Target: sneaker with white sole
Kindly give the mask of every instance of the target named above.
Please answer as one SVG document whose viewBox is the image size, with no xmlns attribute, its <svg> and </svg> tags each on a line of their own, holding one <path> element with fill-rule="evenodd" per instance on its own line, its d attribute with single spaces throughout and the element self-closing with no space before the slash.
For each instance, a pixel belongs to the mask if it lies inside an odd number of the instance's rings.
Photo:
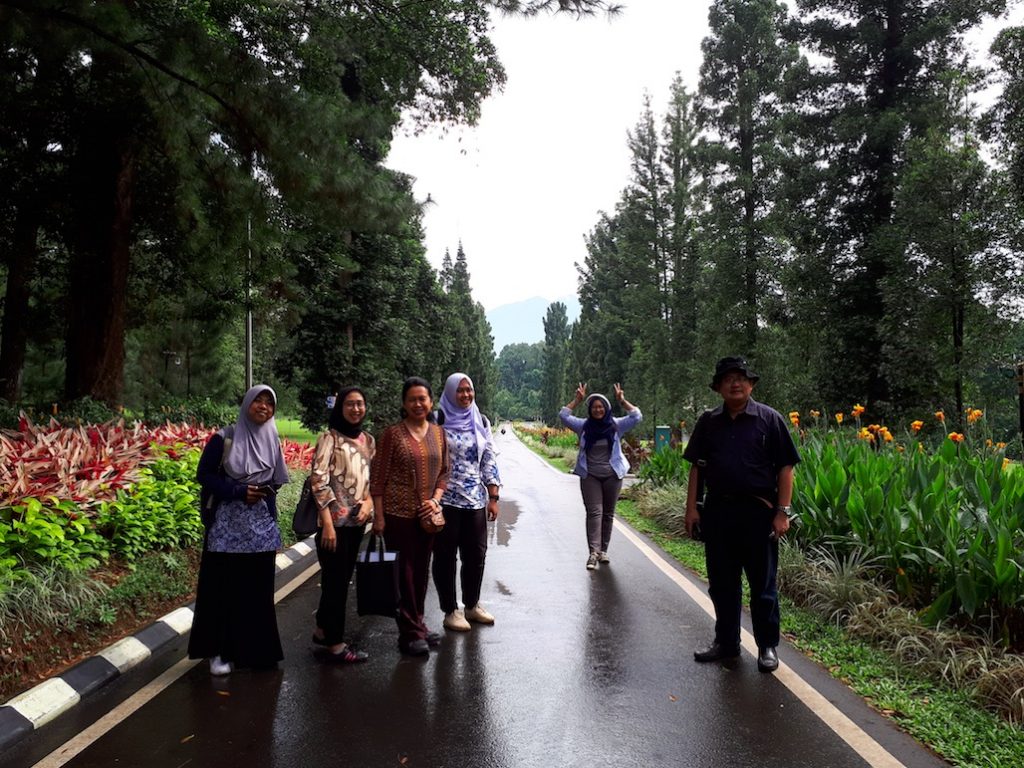
<svg viewBox="0 0 1024 768">
<path fill-rule="evenodd" d="M 455 611 L 445 614 L 443 625 L 445 629 L 462 632 L 471 631 L 471 626 L 461 610 L 456 609 Z"/>
<path fill-rule="evenodd" d="M 599 556 L 597 552 L 591 552 L 586 563 L 586 568 L 589 570 L 594 570 L 598 568 Z"/>
<path fill-rule="evenodd" d="M 219 655 L 209 659 L 210 672 L 213 676 L 222 676 L 227 675 L 232 672 L 233 666 L 231 662 L 224 662 Z"/>
<path fill-rule="evenodd" d="M 491 614 L 479 604 L 470 608 L 466 609 L 464 614 L 466 619 L 472 622 L 488 625 L 492 625 L 496 622 L 494 616 Z"/>
<path fill-rule="evenodd" d="M 603 551 L 598 553 L 598 561 L 601 563 L 610 563 L 610 558 L 606 552 Z"/>
</svg>

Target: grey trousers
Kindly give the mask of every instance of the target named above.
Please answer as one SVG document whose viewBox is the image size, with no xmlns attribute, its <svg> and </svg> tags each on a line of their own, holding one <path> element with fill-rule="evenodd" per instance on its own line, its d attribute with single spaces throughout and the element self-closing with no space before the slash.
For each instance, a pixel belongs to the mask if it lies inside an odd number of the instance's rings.
<svg viewBox="0 0 1024 768">
<path fill-rule="evenodd" d="M 614 475 L 606 478 L 599 478 L 589 475 L 580 481 L 582 495 L 586 512 L 586 527 L 589 550 L 593 552 L 607 552 L 613 526 L 615 506 L 622 486 L 622 480 Z"/>
</svg>

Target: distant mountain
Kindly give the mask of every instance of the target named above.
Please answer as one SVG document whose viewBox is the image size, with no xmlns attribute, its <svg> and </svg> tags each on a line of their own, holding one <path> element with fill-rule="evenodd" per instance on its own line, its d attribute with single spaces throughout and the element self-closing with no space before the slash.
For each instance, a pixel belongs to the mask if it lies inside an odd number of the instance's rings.
<svg viewBox="0 0 1024 768">
<path fill-rule="evenodd" d="M 498 354 L 504 346 L 514 343 L 535 343 L 544 339 L 543 320 L 549 305 L 555 301 L 560 301 L 566 305 L 569 322 L 573 322 L 579 317 L 580 307 L 577 297 L 573 295 L 552 300 L 536 297 L 494 308 L 486 313 L 487 319 L 491 326 L 495 353 Z"/>
</svg>

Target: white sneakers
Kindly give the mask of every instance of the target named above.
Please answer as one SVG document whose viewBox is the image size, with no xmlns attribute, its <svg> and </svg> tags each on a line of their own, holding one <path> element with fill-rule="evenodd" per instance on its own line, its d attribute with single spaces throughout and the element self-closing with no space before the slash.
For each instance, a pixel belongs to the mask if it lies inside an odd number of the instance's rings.
<svg viewBox="0 0 1024 768">
<path fill-rule="evenodd" d="M 488 625 L 492 625 L 496 622 L 494 616 L 492 615 L 478 603 L 474 607 L 466 609 L 465 614 L 465 618 L 472 622 Z"/>
<path fill-rule="evenodd" d="M 209 661 L 211 675 L 218 676 L 223 676 L 228 674 L 233 671 L 233 666 L 231 662 L 224 662 L 219 655 L 211 658 Z"/>
<path fill-rule="evenodd" d="M 470 622 L 488 625 L 492 625 L 496 622 L 494 616 L 491 614 L 479 604 L 463 611 L 458 609 L 445 615 L 443 625 L 446 629 L 463 632 L 471 630 Z"/>
<path fill-rule="evenodd" d="M 587 570 L 594 570 L 598 568 L 599 558 L 599 552 L 591 552 L 587 559 L 586 566 Z"/>
<path fill-rule="evenodd" d="M 610 559 L 607 553 L 602 551 L 598 553 L 598 559 L 600 563 L 610 563 Z"/>
<path fill-rule="evenodd" d="M 455 611 L 445 614 L 443 625 L 448 630 L 463 632 L 470 631 L 471 627 L 461 610 L 456 609 Z"/>
</svg>

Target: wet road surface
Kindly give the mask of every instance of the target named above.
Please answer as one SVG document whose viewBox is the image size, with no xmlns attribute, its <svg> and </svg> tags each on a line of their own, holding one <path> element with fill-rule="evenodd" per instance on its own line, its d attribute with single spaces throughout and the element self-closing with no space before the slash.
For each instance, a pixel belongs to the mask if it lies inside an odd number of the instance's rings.
<svg viewBox="0 0 1024 768">
<path fill-rule="evenodd" d="M 315 661 L 309 641 L 319 589 L 315 575 L 279 603 L 278 616 L 286 658 L 278 671 L 240 671 L 226 678 L 210 678 L 205 663 L 194 666 L 148 703 L 65 763 L 76 768 L 91 766 L 245 766 L 249 768 L 343 766 L 469 767 L 520 768 L 547 766 L 842 767 L 877 765 L 940 766 L 941 762 L 903 736 L 791 649 L 779 649 L 784 664 L 820 685 L 826 700 L 835 702 L 896 757 L 891 762 L 865 760 L 774 676 L 759 673 L 749 653 L 728 664 L 697 665 L 691 652 L 712 638 L 713 619 L 619 530 L 610 544 L 611 563 L 592 573 L 584 568 L 587 551 L 578 480 L 551 470 L 509 434 L 496 436 L 503 479 L 501 519 L 491 527 L 482 603 L 495 615 L 498 623 L 463 634 L 446 633 L 442 646 L 425 660 L 399 656 L 394 621 L 355 617 L 353 594 L 348 625 L 353 643 L 371 655 L 368 664 L 330 667 Z M 41 731 L 10 765 L 30 765 L 69 738 L 58 729 L 49 738 Z M 442 618 L 433 589 L 428 596 L 428 624 L 440 630 Z M 168 668 L 182 656 L 162 662 Z"/>
</svg>

